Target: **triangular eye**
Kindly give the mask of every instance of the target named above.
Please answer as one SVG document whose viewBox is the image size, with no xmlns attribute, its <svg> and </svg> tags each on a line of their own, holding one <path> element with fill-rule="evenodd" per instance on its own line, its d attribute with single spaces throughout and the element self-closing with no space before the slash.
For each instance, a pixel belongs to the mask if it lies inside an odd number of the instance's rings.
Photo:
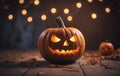
<svg viewBox="0 0 120 76">
<path fill-rule="evenodd" d="M 76 34 L 74 34 L 70 39 L 70 41 L 75 42 L 79 39 L 78 38 Z"/>
<path fill-rule="evenodd" d="M 56 36 L 57 35 L 52 35 L 51 37 L 51 41 L 55 43 L 60 41 L 61 39 Z"/>
</svg>

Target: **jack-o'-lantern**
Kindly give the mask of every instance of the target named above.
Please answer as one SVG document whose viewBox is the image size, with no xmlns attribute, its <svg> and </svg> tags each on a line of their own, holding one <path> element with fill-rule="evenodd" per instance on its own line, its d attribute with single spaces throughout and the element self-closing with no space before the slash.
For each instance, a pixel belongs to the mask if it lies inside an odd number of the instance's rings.
<svg viewBox="0 0 120 76">
<path fill-rule="evenodd" d="M 102 42 L 99 47 L 99 51 L 101 55 L 106 56 L 110 55 L 114 53 L 114 47 L 112 43 L 107 41 L 103 42 Z"/>
<path fill-rule="evenodd" d="M 40 35 L 38 41 L 38 48 L 40 52 L 40 53 L 44 59 L 45 58 L 48 61 L 54 63 L 70 63 L 74 62 L 81 57 L 81 56 L 84 52 L 85 48 L 85 40 L 83 35 L 78 29 L 71 27 L 66 28 L 61 18 L 62 17 L 57 17 L 56 20 L 58 23 L 58 28 L 50 28 L 43 31 Z"/>
</svg>

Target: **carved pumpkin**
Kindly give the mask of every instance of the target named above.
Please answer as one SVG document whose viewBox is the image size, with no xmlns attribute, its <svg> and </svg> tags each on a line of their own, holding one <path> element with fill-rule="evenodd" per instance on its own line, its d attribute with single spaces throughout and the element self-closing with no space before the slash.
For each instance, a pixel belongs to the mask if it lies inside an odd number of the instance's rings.
<svg viewBox="0 0 120 76">
<path fill-rule="evenodd" d="M 57 17 L 56 20 L 57 21 L 59 25 L 58 24 L 58 28 L 50 28 L 43 31 L 39 37 L 38 42 L 38 48 L 40 52 L 43 57 L 44 58 L 48 61 L 54 63 L 70 63 L 75 61 L 79 58 L 80 58 L 85 49 L 85 40 L 83 35 L 78 29 L 71 27 L 66 28 L 61 18 L 62 17 Z"/>
<path fill-rule="evenodd" d="M 112 43 L 107 41 L 106 42 L 102 42 L 99 47 L 99 51 L 101 55 L 106 56 L 110 55 L 114 53 L 114 47 Z"/>
</svg>

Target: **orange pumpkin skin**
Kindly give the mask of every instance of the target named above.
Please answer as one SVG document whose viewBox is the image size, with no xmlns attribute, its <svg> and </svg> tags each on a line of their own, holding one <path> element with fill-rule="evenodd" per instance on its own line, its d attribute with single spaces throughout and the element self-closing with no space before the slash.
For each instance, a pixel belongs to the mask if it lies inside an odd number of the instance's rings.
<svg viewBox="0 0 120 76">
<path fill-rule="evenodd" d="M 67 28 L 51 28 L 47 29 L 41 33 L 40 37 L 39 35 L 38 44 L 38 48 L 40 52 L 40 53 L 44 59 L 45 58 L 48 61 L 54 63 L 69 63 L 74 62 L 81 57 L 81 56 L 84 52 L 85 48 L 85 40 L 83 35 L 78 29 L 71 27 Z M 60 42 L 55 42 L 55 44 L 53 40 L 50 39 L 52 39 L 52 35 L 54 35 L 62 40 L 58 41 Z M 73 42 L 69 40 L 72 39 L 73 35 L 74 37 L 74 41 L 75 39 L 77 40 Z M 64 42 L 67 41 L 66 43 Z"/>
<path fill-rule="evenodd" d="M 110 42 L 102 42 L 99 47 L 99 51 L 101 55 L 106 56 L 110 55 L 114 53 L 114 47 L 112 43 Z"/>
<path fill-rule="evenodd" d="M 45 59 L 50 62 L 55 63 L 61 63 L 63 64 L 75 62 L 78 58 L 79 59 L 84 52 L 85 48 L 85 40 L 83 35 L 78 29 L 71 27 L 66 28 L 63 21 L 61 17 L 57 17 L 56 20 L 58 23 L 58 27 L 60 28 L 50 28 L 43 31 L 39 37 L 38 42 L 38 48 L 40 52 L 44 59 Z"/>
</svg>

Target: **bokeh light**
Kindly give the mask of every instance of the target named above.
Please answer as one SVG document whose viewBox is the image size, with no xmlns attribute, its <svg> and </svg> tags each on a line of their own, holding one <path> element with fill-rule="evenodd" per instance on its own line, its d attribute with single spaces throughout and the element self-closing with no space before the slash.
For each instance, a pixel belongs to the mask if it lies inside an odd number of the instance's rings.
<svg viewBox="0 0 120 76">
<path fill-rule="evenodd" d="M 104 0 L 99 0 L 99 2 L 102 2 Z"/>
<path fill-rule="evenodd" d="M 30 15 L 27 19 L 28 22 L 32 22 L 33 20 L 33 19 Z"/>
<path fill-rule="evenodd" d="M 111 11 L 109 7 L 106 7 L 105 10 L 106 13 L 110 13 Z"/>
<path fill-rule="evenodd" d="M 81 8 L 82 7 L 82 3 L 81 2 L 77 2 L 76 5 L 77 8 Z"/>
<path fill-rule="evenodd" d="M 27 10 L 25 9 L 24 9 L 21 11 L 22 15 L 26 15 L 27 14 Z"/>
<path fill-rule="evenodd" d="M 19 4 L 23 4 L 24 2 L 24 0 L 19 0 Z"/>
<path fill-rule="evenodd" d="M 91 16 L 92 19 L 96 19 L 97 18 L 97 14 L 96 13 L 92 13 Z"/>
<path fill-rule="evenodd" d="M 11 14 L 9 14 L 8 17 L 9 20 L 12 20 L 13 19 L 13 15 Z"/>
<path fill-rule="evenodd" d="M 45 21 L 47 18 L 48 17 L 44 14 L 42 15 L 41 16 L 41 20 Z"/>
<path fill-rule="evenodd" d="M 94 1 L 92 0 L 86 0 L 90 3 L 92 3 Z"/>
<path fill-rule="evenodd" d="M 72 21 L 73 19 L 73 17 L 72 16 L 68 16 L 67 19 L 68 21 Z"/>
<path fill-rule="evenodd" d="M 56 8 L 51 8 L 51 13 L 55 14 L 57 12 Z"/>
<path fill-rule="evenodd" d="M 40 1 L 38 0 L 34 0 L 34 5 L 39 5 Z"/>
<path fill-rule="evenodd" d="M 64 11 L 65 14 L 68 14 L 69 13 L 69 9 L 67 8 L 65 8 Z"/>
</svg>

